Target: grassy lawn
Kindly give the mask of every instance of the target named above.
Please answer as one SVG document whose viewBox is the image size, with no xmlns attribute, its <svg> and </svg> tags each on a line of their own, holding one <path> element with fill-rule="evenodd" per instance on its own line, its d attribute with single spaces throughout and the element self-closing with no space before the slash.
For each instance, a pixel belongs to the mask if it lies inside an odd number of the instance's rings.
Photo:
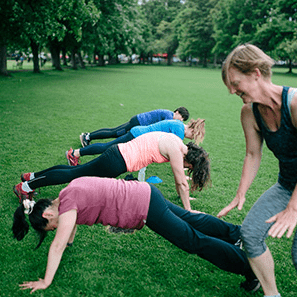
<svg viewBox="0 0 297 297">
<path fill-rule="evenodd" d="M 192 118 L 206 118 L 206 135 L 203 146 L 209 153 L 212 163 L 212 187 L 199 193 L 192 193 L 198 199 L 191 202 L 192 208 L 215 215 L 233 199 L 239 182 L 245 150 L 245 143 L 240 121 L 241 98 L 229 95 L 222 81 L 219 70 L 179 67 L 120 65 L 101 68 L 92 67 L 86 70 L 44 71 L 40 74 L 29 72 L 14 72 L 10 78 L 0 78 L 0 124 L 2 135 L 0 146 L 2 154 L 0 164 L 1 183 L 0 190 L 0 230 L 1 296 L 29 296 L 29 291 L 20 291 L 17 284 L 44 277 L 47 260 L 47 252 L 55 233 L 49 234 L 42 246 L 36 251 L 37 238 L 31 227 L 27 236 L 20 243 L 13 239 L 11 230 L 13 213 L 19 204 L 11 188 L 20 181 L 20 173 L 41 170 L 54 165 L 67 164 L 64 152 L 71 147 L 80 148 L 79 136 L 81 132 L 90 132 L 103 127 L 113 127 L 125 122 L 138 113 L 160 108 L 173 110 L 181 105 L 188 108 Z M 73 248 L 66 249 L 52 285 L 45 291 L 35 291 L 34 296 L 186 296 L 213 297 L 250 296 L 238 287 L 243 277 L 222 271 L 206 261 L 182 251 L 152 232 L 146 227 L 132 235 L 123 234 L 119 235 L 107 233 L 105 226 L 97 225 L 91 227 L 79 226 Z M 277 181 L 278 163 L 265 146 L 260 170 L 246 197 L 246 201 L 243 211 L 233 210 L 224 220 L 240 225 L 251 206 L 261 194 Z M 280 240 L 269 239 L 268 244 L 275 259 L 277 283 L 282 296 L 297 296 L 296 273 L 291 260 L 290 252 L 292 240 L 284 238 Z M 146 171 L 146 177 L 156 175 L 164 181 L 157 185 L 166 198 L 177 204 L 182 205 L 176 194 L 173 177 L 169 164 L 151 164 Z M 296 86 L 296 74 L 288 75 L 276 68 L 272 82 L 282 85 Z M 64 185 L 42 188 L 37 198 L 46 197 L 57 197 Z M 92 157 L 83 157 L 81 162 L 86 163 Z M 264 295 L 261 291 L 253 296 Z"/>
</svg>

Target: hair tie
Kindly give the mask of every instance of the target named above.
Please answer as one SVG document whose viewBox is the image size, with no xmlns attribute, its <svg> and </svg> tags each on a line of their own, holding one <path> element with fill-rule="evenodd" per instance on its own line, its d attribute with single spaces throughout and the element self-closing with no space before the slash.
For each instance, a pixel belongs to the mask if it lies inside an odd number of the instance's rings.
<svg viewBox="0 0 297 297">
<path fill-rule="evenodd" d="M 23 200 L 23 205 L 25 209 L 24 212 L 25 214 L 30 215 L 32 213 L 34 205 L 35 205 L 35 201 L 32 201 L 28 199 L 24 199 L 26 200 Z"/>
</svg>

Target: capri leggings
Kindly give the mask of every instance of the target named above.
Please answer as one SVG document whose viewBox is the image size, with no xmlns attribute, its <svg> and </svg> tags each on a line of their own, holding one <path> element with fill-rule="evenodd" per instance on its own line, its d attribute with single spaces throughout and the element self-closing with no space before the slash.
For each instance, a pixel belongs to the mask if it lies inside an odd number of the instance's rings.
<svg viewBox="0 0 297 297">
<path fill-rule="evenodd" d="M 266 251 L 267 247 L 265 243 L 265 240 L 268 235 L 268 232 L 273 223 L 265 223 L 269 218 L 284 210 L 292 196 L 292 192 L 284 188 L 281 184 L 277 183 L 269 189 L 264 193 L 262 195 L 254 205 L 249 212 L 243 222 L 241 230 L 241 234 L 243 241 L 248 257 L 252 258 L 257 257 L 261 255 Z M 292 247 L 292 257 L 295 268 L 297 271 L 297 235 L 295 231 L 295 234 Z"/>
<path fill-rule="evenodd" d="M 119 150 L 117 144 L 111 147 L 103 154 L 91 161 L 82 165 L 74 166 L 64 165 L 60 165 L 49 168 L 45 170 L 34 173 L 35 178 L 27 182 L 29 186 L 32 190 L 33 189 L 51 185 L 55 185 L 67 183 L 78 177 L 85 176 L 112 177 L 116 177 L 123 173 L 127 172 L 127 168 L 124 160 Z"/>
<path fill-rule="evenodd" d="M 117 138 L 127 133 L 132 128 L 135 126 L 139 126 L 140 124 L 137 118 L 137 116 L 135 116 L 131 118 L 130 121 L 119 126 L 114 128 L 106 128 L 100 129 L 91 133 L 90 132 L 89 138 L 90 136 L 90 140 L 98 139 L 113 138 Z"/>
<path fill-rule="evenodd" d="M 107 150 L 110 147 L 115 144 L 124 143 L 128 142 L 135 138 L 132 134 L 131 132 L 127 132 L 127 133 L 109 142 L 105 143 L 96 143 L 86 146 L 85 147 L 80 149 L 80 156 L 90 155 L 101 154 Z"/>
<path fill-rule="evenodd" d="M 256 278 L 250 267 L 246 254 L 240 248 L 233 244 L 240 238 L 240 226 L 231 224 L 210 215 L 199 213 L 192 213 L 172 203 L 165 199 L 160 191 L 155 186 L 151 185 L 151 198 L 146 225 L 151 229 L 181 249 L 191 254 L 195 254 L 222 269 L 226 271 L 246 276 L 246 278 L 251 280 Z"/>
</svg>

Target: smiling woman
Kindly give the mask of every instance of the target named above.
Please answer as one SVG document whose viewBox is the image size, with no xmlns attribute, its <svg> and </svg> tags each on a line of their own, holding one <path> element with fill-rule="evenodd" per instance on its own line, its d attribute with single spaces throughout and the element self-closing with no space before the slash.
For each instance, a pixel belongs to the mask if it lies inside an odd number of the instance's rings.
<svg viewBox="0 0 297 297">
<path fill-rule="evenodd" d="M 279 162 L 279 169 L 278 182 L 262 195 L 249 212 L 243 223 L 241 232 L 245 248 L 247 252 L 251 266 L 261 283 L 265 296 L 280 296 L 276 284 L 274 272 L 274 264 L 272 256 L 264 241 L 268 235 L 281 238 L 287 230 L 287 237 L 291 236 L 297 224 L 297 191 L 296 187 L 297 179 L 297 89 L 276 85 L 271 82 L 271 68 L 274 61 L 261 50 L 255 46 L 249 44 L 239 46 L 232 51 L 227 58 L 222 69 L 222 78 L 230 93 L 240 96 L 245 104 L 241 111 L 241 119 L 246 141 L 246 154 L 243 167 L 242 174 L 237 193 L 233 201 L 218 214 L 219 217 L 227 215 L 229 211 L 236 207 L 241 210 L 245 201 L 245 195 L 256 175 L 261 163 L 263 140 L 267 143 L 268 148 L 273 152 Z M 297 271 L 297 232 L 295 235 L 292 250 L 293 262 Z"/>
</svg>

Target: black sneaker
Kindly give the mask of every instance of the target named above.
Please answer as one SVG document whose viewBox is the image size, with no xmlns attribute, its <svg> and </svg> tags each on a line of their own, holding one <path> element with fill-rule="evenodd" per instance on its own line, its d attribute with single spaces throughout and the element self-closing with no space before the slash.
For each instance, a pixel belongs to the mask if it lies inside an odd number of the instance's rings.
<svg viewBox="0 0 297 297">
<path fill-rule="evenodd" d="M 90 140 L 87 140 L 86 137 L 89 133 L 82 133 L 80 136 L 81 145 L 84 147 L 89 145 L 90 144 Z"/>
<path fill-rule="evenodd" d="M 249 281 L 247 280 L 241 283 L 240 286 L 242 288 L 246 291 L 250 293 L 254 293 L 259 290 L 260 286 L 261 287 L 260 283 L 258 279 L 256 279 Z"/>
<path fill-rule="evenodd" d="M 109 226 L 107 229 L 108 232 L 111 233 L 125 233 L 125 234 L 129 233 L 133 233 L 137 230 L 135 229 L 125 229 L 118 227 Z"/>
</svg>

